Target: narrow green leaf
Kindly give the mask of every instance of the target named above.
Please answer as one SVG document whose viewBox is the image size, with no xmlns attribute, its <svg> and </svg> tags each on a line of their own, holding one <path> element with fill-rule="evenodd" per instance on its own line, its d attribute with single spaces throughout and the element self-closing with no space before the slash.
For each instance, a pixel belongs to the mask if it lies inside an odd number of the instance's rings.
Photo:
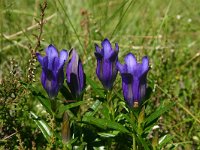
<svg viewBox="0 0 200 150">
<path fill-rule="evenodd" d="M 103 25 L 101 25 L 101 28 L 103 28 L 111 22 L 112 22 L 113 19 L 118 16 L 118 13 L 122 12 L 122 9 L 123 11 L 125 4 L 129 1 L 127 0 L 122 2 L 120 7 L 114 11 L 112 15 L 108 18 L 105 20 Z"/>
<path fill-rule="evenodd" d="M 78 101 L 78 102 L 67 104 L 69 105 L 61 105 L 59 108 L 59 113 L 61 113 L 61 114 L 65 112 L 63 111 L 66 111 L 70 109 L 71 108 L 77 107 L 87 102 L 85 101 Z"/>
<path fill-rule="evenodd" d="M 101 97 L 105 97 L 105 96 L 102 90 L 101 89 L 91 78 L 87 77 L 86 76 L 86 81 L 90 84 L 95 93 L 97 94 Z"/>
<path fill-rule="evenodd" d="M 137 122 L 130 118 L 130 116 L 126 114 L 120 114 L 121 117 L 125 118 L 128 123 L 130 123 L 132 128 L 134 132 L 137 132 Z"/>
<path fill-rule="evenodd" d="M 145 107 L 143 106 L 139 114 L 138 119 L 138 123 L 139 125 L 143 123 L 145 115 Z"/>
<path fill-rule="evenodd" d="M 157 119 L 164 113 L 170 109 L 175 103 L 169 103 L 171 104 L 166 105 L 168 106 L 162 105 L 155 111 L 147 118 L 146 117 L 145 122 L 147 126 L 152 122 Z"/>
<path fill-rule="evenodd" d="M 147 142 L 139 135 L 137 135 L 138 140 L 139 140 L 144 148 L 144 150 L 150 150 L 150 149 Z"/>
<path fill-rule="evenodd" d="M 103 115 L 105 119 L 110 119 L 110 112 L 108 106 L 104 105 L 102 110 L 101 111 L 102 117 Z"/>
<path fill-rule="evenodd" d="M 158 144 L 159 142 L 159 145 L 160 149 L 164 147 L 166 145 L 164 144 L 170 143 L 168 142 L 172 140 L 172 136 L 168 135 L 164 135 L 164 136 L 160 138 Z"/>
<path fill-rule="evenodd" d="M 93 110 L 95 110 L 103 103 L 101 101 L 97 100 L 96 100 L 90 108 Z"/>
<path fill-rule="evenodd" d="M 123 14 L 119 20 L 113 31 L 111 35 L 111 39 L 115 33 L 116 32 L 124 17 L 127 12 L 132 4 L 134 3 L 132 2 L 136 3 L 134 2 L 136 1 L 132 0 L 129 4 L 128 6 L 123 13 Z"/>
<path fill-rule="evenodd" d="M 76 29 L 75 28 L 75 27 L 72 22 L 67 12 L 67 11 L 66 7 L 65 9 L 62 3 L 61 4 L 60 0 L 58 0 L 59 3 L 66 17 L 66 21 L 67 19 L 74 32 L 77 38 L 82 49 L 84 49 L 83 45 L 82 44 L 80 39 L 80 35 L 78 34 Z"/>
<path fill-rule="evenodd" d="M 83 121 L 84 121 L 91 124 L 95 125 L 103 129 L 107 129 L 108 128 L 117 130 L 121 132 L 128 133 L 130 132 L 122 125 L 116 122 L 110 120 L 99 118 L 97 118 L 89 116 L 85 116 L 83 119 Z"/>
<path fill-rule="evenodd" d="M 89 111 L 85 113 L 85 116 L 94 116 L 98 110 L 99 106 L 103 103 L 102 102 L 98 100 L 96 100 L 89 109 L 92 109 L 94 111 Z"/>
<path fill-rule="evenodd" d="M 35 95 L 35 93 L 34 96 L 36 96 L 39 101 L 43 106 L 50 115 L 52 111 L 51 110 L 51 105 L 50 100 L 42 95 L 41 95 L 40 91 L 39 93 Z"/>
<path fill-rule="evenodd" d="M 119 131 L 115 131 L 108 133 L 102 132 L 97 134 L 100 135 L 102 137 L 107 138 L 114 137 L 118 135 Z"/>
<path fill-rule="evenodd" d="M 119 91 L 115 91 L 113 88 L 113 91 L 117 97 L 121 100 L 125 100 L 124 99 L 123 97 L 121 93 L 120 95 L 121 91 L 121 89 L 119 93 Z"/>
<path fill-rule="evenodd" d="M 45 138 L 48 142 L 50 141 L 50 137 L 53 135 L 51 130 L 47 123 L 43 120 L 38 117 L 35 113 L 31 111 L 30 113 L 33 119 L 33 120 L 37 125 L 43 134 Z"/>
</svg>

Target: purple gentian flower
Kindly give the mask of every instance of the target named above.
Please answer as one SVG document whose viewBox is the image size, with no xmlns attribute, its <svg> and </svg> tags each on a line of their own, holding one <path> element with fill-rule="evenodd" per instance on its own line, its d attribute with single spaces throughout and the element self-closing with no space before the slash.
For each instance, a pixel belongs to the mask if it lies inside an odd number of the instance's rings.
<svg viewBox="0 0 200 150">
<path fill-rule="evenodd" d="M 125 64 L 123 65 L 118 62 L 117 63 L 117 67 L 120 72 L 122 79 L 122 86 L 124 98 L 127 102 L 130 107 L 137 107 L 138 103 L 143 99 L 146 93 L 146 77 L 149 70 L 149 61 L 147 56 L 144 56 L 142 60 L 142 63 L 138 63 L 135 57 L 132 53 L 129 53 L 125 58 Z"/>
<path fill-rule="evenodd" d="M 67 83 L 71 92 L 74 97 L 78 97 L 82 95 L 81 94 L 85 86 L 85 76 L 81 60 L 80 60 L 78 55 L 75 49 L 72 49 L 70 52 L 70 56 L 71 58 L 68 64 L 66 69 Z"/>
<path fill-rule="evenodd" d="M 115 45 L 115 49 L 112 48 L 111 44 L 108 39 L 105 39 L 101 44 L 102 46 L 102 50 L 96 43 L 95 46 L 96 51 L 95 54 L 97 61 L 97 65 L 96 72 L 97 76 L 101 82 L 104 87 L 105 88 L 109 90 L 110 89 L 111 89 L 116 78 L 117 74 L 118 71 L 116 67 L 116 63 L 118 60 L 118 54 L 119 48 L 117 42 Z"/>
<path fill-rule="evenodd" d="M 64 64 L 68 57 L 68 53 L 65 49 L 60 52 L 60 56 L 58 56 L 58 52 L 56 48 L 52 45 L 49 45 L 46 49 L 46 56 L 42 57 L 40 54 L 41 53 L 36 53 L 37 58 L 40 63 L 42 67 L 41 81 L 44 89 L 45 89 L 49 97 L 52 99 L 56 97 L 58 93 L 60 88 L 62 87 L 64 80 L 64 75 L 63 68 Z"/>
</svg>

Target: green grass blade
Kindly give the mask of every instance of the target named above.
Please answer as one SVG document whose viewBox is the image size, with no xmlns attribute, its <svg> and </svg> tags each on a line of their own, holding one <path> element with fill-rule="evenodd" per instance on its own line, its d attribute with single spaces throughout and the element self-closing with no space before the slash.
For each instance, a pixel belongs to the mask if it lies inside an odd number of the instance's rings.
<svg viewBox="0 0 200 150">
<path fill-rule="evenodd" d="M 147 142 L 139 135 L 137 135 L 138 140 L 140 141 L 144 149 L 145 150 L 150 150 L 150 149 Z"/>
<path fill-rule="evenodd" d="M 159 139 L 159 147 L 162 148 L 168 143 L 172 140 L 172 136 L 170 135 L 165 135 Z"/>
<path fill-rule="evenodd" d="M 103 129 L 107 129 L 108 128 L 112 129 L 117 130 L 124 133 L 129 133 L 129 131 L 122 125 L 116 122 L 109 120 L 100 118 L 90 117 L 92 116 L 87 116 L 86 118 L 86 115 L 83 119 L 83 121 L 97 126 Z"/>
<path fill-rule="evenodd" d="M 78 102 L 73 103 L 63 106 L 65 105 L 61 105 L 59 108 L 59 113 L 61 113 L 61 114 L 70 109 L 71 108 L 77 107 L 87 102 L 85 101 L 80 101 Z"/>
<path fill-rule="evenodd" d="M 96 100 L 92 105 L 90 108 L 91 109 L 94 111 L 89 111 L 85 113 L 85 116 L 94 116 L 99 109 L 99 106 L 101 106 L 102 102 L 98 100 Z"/>
<path fill-rule="evenodd" d="M 88 77 L 86 77 L 86 80 L 89 85 L 91 85 L 91 86 L 95 93 L 99 95 L 101 97 L 105 97 L 104 93 L 103 92 L 100 87 L 96 84 L 97 83 L 93 81 L 93 80 Z"/>
<path fill-rule="evenodd" d="M 67 13 L 65 9 L 61 3 L 60 0 L 58 0 L 59 3 L 66 17 L 74 32 L 77 38 L 82 49 L 84 49 L 83 45 L 82 44 L 79 36 L 74 26 Z"/>
<path fill-rule="evenodd" d="M 174 106 L 175 103 L 169 103 L 171 104 L 166 105 L 168 106 L 162 105 L 148 117 L 146 118 L 144 122 L 145 122 L 146 126 L 152 125 L 150 124 L 157 119 L 164 113 L 169 110 L 172 106 Z"/>
<path fill-rule="evenodd" d="M 35 113 L 31 111 L 30 113 L 33 119 L 33 120 L 37 125 L 41 131 L 45 138 L 49 143 L 50 139 L 50 138 L 53 134 L 50 128 L 46 122 L 38 117 Z"/>
<path fill-rule="evenodd" d="M 126 9 L 124 13 L 122 15 L 119 21 L 115 27 L 111 35 L 111 39 L 112 38 L 118 28 L 122 21 L 125 15 L 130 7 L 134 1 L 135 0 L 132 0 L 129 5 Z"/>
</svg>

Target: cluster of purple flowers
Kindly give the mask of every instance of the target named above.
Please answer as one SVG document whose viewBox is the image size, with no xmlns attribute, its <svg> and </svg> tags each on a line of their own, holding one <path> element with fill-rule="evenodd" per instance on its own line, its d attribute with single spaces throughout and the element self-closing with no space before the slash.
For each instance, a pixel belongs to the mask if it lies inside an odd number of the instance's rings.
<svg viewBox="0 0 200 150">
<path fill-rule="evenodd" d="M 147 56 L 143 56 L 142 63 L 138 63 L 135 57 L 132 53 L 127 54 L 124 60 L 125 60 L 125 64 L 123 66 L 118 60 L 118 54 L 119 48 L 117 42 L 115 45 L 115 49 L 112 48 L 111 44 L 108 39 L 105 39 L 102 43 L 102 49 L 100 49 L 98 45 L 94 46 L 97 48 L 96 49 L 95 55 L 97 60 L 97 66 L 96 73 L 99 79 L 103 85 L 107 90 L 111 89 L 116 78 L 118 70 L 120 72 L 122 79 L 122 86 L 124 98 L 129 106 L 132 107 L 137 107 L 138 103 L 143 99 L 146 93 L 146 77 L 149 70 L 149 60 Z"/>
<path fill-rule="evenodd" d="M 122 86 L 124 98 L 130 107 L 134 107 L 139 104 L 144 97 L 146 92 L 146 80 L 147 74 L 149 70 L 149 60 L 147 56 L 142 57 L 142 63 L 138 63 L 135 57 L 132 53 L 127 54 L 124 60 L 126 64 L 121 64 L 118 60 L 119 45 L 116 42 L 114 50 L 109 40 L 107 38 L 101 43 L 102 47 L 101 49 L 96 43 L 95 46 L 96 52 L 94 53 L 96 57 L 97 61 L 97 65 L 96 72 L 97 76 L 101 82 L 105 89 L 110 90 L 113 86 L 113 84 L 116 78 L 118 71 L 120 72 L 122 79 Z M 85 86 L 85 76 L 82 64 L 77 53 L 75 49 L 73 49 L 69 52 L 63 49 L 60 53 L 60 56 L 58 56 L 58 51 L 53 45 L 49 45 L 46 49 L 46 56 L 42 57 L 39 53 L 36 53 L 38 60 L 42 66 L 42 70 L 41 81 L 44 88 L 48 94 L 51 99 L 57 96 L 59 90 L 62 86 L 64 81 L 64 75 L 63 70 L 64 64 L 68 61 L 66 69 L 66 73 L 67 83 L 69 88 L 74 96 L 80 96 Z M 67 59 L 70 58 L 70 60 Z"/>
<path fill-rule="evenodd" d="M 60 57 L 58 56 L 58 52 L 56 48 L 52 45 L 49 45 L 46 49 L 46 56 L 42 57 L 39 53 L 36 53 L 37 58 L 40 63 L 42 67 L 41 81 L 44 89 L 45 89 L 48 95 L 51 99 L 54 99 L 57 95 L 59 91 L 59 90 L 62 86 L 64 81 L 64 75 L 63 68 L 66 61 L 68 61 L 67 65 L 66 70 L 67 83 L 71 92 L 74 97 L 80 96 L 82 91 L 83 91 L 85 84 L 85 75 L 83 69 L 82 63 L 75 49 L 73 49 L 69 52 L 63 49 L 60 53 Z M 67 59 L 72 58 L 69 60 Z"/>
</svg>

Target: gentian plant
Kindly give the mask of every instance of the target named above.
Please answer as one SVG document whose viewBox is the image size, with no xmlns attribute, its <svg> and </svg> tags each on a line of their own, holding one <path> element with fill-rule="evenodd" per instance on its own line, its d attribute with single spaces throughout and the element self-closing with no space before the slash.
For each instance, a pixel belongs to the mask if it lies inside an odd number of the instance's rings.
<svg viewBox="0 0 200 150">
<path fill-rule="evenodd" d="M 46 56 L 43 57 L 39 54 L 41 53 L 36 53 L 37 58 L 40 63 L 42 67 L 41 82 L 48 95 L 51 99 L 54 99 L 57 95 L 59 91 L 59 90 L 62 86 L 64 81 L 64 75 L 63 68 L 64 64 L 68 57 L 68 53 L 66 50 L 62 50 L 60 53 L 60 57 L 57 50 L 51 43 L 46 49 Z"/>
<path fill-rule="evenodd" d="M 81 10 L 81 25 L 74 24 L 73 15 L 68 16 L 64 6 L 58 1 L 63 11 L 63 16 L 66 17 L 75 33 L 72 39 L 67 42 L 74 41 L 83 53 L 85 60 L 85 72 L 80 58 L 75 48 L 70 51 L 62 50 L 60 52 L 51 44 L 45 49 L 47 55 L 43 56 L 39 53 L 35 53 L 42 45 L 42 34 L 44 30 L 43 26 L 48 19 L 45 20 L 44 11 L 47 6 L 47 0 L 40 6 L 41 10 L 41 20 L 36 20 L 36 25 L 40 27 L 38 35 L 35 34 L 37 42 L 35 46 L 31 48 L 31 54 L 26 77 L 20 71 L 22 67 L 16 66 L 15 61 L 11 60 L 9 70 L 9 76 L 2 78 L 0 89 L 0 101 L 3 104 L 1 108 L 3 113 L 0 117 L 3 127 L 1 129 L 3 132 L 0 147 L 4 149 L 79 149 L 81 150 L 86 149 L 95 150 L 100 149 L 115 150 L 145 150 L 172 149 L 167 144 L 173 138 L 165 128 L 159 128 L 163 125 L 163 121 L 158 122 L 161 116 L 166 112 L 175 104 L 184 108 L 179 102 L 178 96 L 181 94 L 176 93 L 171 96 L 166 89 L 162 89 L 153 79 L 160 76 L 154 69 L 149 77 L 148 90 L 147 92 L 147 76 L 149 69 L 149 58 L 145 55 L 140 63 L 137 61 L 135 56 L 131 53 L 127 54 L 124 59 L 125 63 L 121 64 L 118 60 L 119 47 L 116 42 L 114 47 L 107 38 L 102 41 L 100 46 L 95 44 L 93 57 L 95 57 L 97 62 L 96 68 L 94 66 L 94 61 L 90 57 L 91 53 L 87 49 L 91 47 L 91 42 L 102 33 L 107 33 L 100 30 L 96 33 L 96 28 L 101 29 L 105 28 L 103 24 L 90 28 L 90 16 L 95 14 L 90 14 L 90 10 Z M 37 83 L 33 81 L 35 70 L 35 55 L 42 67 L 41 78 L 40 78 L 44 91 L 37 87 Z M 119 29 L 117 25 L 109 36 L 118 39 L 116 32 L 122 33 Z M 59 35 L 57 39 L 62 45 L 65 38 L 72 36 Z M 119 70 L 122 80 L 122 87 L 120 82 L 114 83 L 117 76 Z M 94 70 L 102 85 L 97 84 L 94 79 Z M 150 97 L 151 87 L 155 87 L 154 98 Z M 172 147 L 176 149 L 177 142 L 173 140 Z M 195 120 L 195 124 L 199 120 L 192 116 L 191 121 Z M 123 13 L 133 4 L 129 3 L 126 10 L 122 9 Z M 84 31 L 83 35 L 79 37 L 79 32 L 75 31 Z M 4 146 L 4 143 L 14 145 L 11 147 Z M 82 27 L 82 29 L 74 28 L 73 25 Z M 87 88 L 86 85 L 86 77 L 85 73 L 87 73 Z M 112 17 L 108 19 L 113 22 Z M 51 23 L 47 23 L 51 28 Z M 110 13 L 105 15 L 112 16 Z M 20 130 L 23 126 L 24 131 Z M 35 121 L 35 125 L 31 124 Z M 192 142 L 192 146 L 196 144 Z M 49 39 L 44 40 L 49 42 Z M 125 45 L 127 43 L 120 43 Z M 158 83 L 162 82 L 160 79 Z M 2 115 L 4 118 L 2 122 Z M 94 33 L 91 32 L 95 29 Z"/>
<path fill-rule="evenodd" d="M 71 94 L 75 97 L 80 97 L 85 86 L 85 76 L 83 68 L 82 63 L 75 49 L 72 49 L 70 53 L 70 55 L 71 59 L 69 61 L 67 65 L 66 71 L 67 83 L 71 92 Z"/>
<path fill-rule="evenodd" d="M 96 51 L 95 54 L 97 61 L 97 65 L 96 72 L 97 76 L 101 82 L 105 89 L 109 90 L 110 89 L 111 89 L 116 78 L 117 74 L 116 62 L 118 61 L 118 56 L 119 48 L 117 42 L 115 45 L 115 49 L 113 49 L 109 40 L 107 39 L 106 39 L 101 43 L 102 46 L 102 50 L 96 43 L 95 46 Z"/>
<path fill-rule="evenodd" d="M 61 140 L 63 145 L 61 147 L 64 149 L 72 149 L 76 147 L 78 149 L 97 149 L 101 147 L 105 149 L 143 149 L 147 150 L 152 149 L 159 149 L 171 138 L 167 134 L 162 137 L 158 137 L 158 134 L 153 133 L 153 127 L 158 126 L 156 122 L 162 114 L 171 108 L 172 104 L 168 105 L 162 105 L 157 109 L 151 112 L 145 110 L 149 101 L 147 100 L 145 105 L 140 105 L 146 94 L 147 82 L 147 74 L 149 70 L 149 60 L 147 56 L 143 56 L 141 64 L 137 61 L 134 55 L 130 53 L 125 56 L 125 63 L 121 64 L 118 60 L 118 54 L 119 48 L 116 43 L 114 51 L 108 39 L 105 39 L 102 43 L 102 49 L 100 49 L 98 45 L 95 46 L 96 50 L 95 55 L 97 59 L 97 63 L 96 74 L 106 90 L 107 91 L 102 91 L 100 87 L 91 78 L 87 78 L 88 83 L 92 91 L 91 98 L 88 92 L 84 101 L 83 98 L 83 92 L 85 85 L 85 75 L 82 63 L 75 49 L 72 49 L 69 53 L 69 59 L 66 68 L 66 77 L 68 86 L 72 96 L 72 98 L 64 85 L 61 90 L 62 96 L 64 96 L 57 107 L 54 110 L 56 100 L 51 100 L 52 110 L 54 111 L 49 111 L 48 100 L 40 94 L 35 94 L 52 117 L 49 125 L 43 120 L 39 120 L 36 114 L 32 112 L 31 113 L 35 121 L 47 140 L 50 148 L 60 148 Z M 53 45 L 49 45 L 46 49 L 46 56 L 42 57 L 38 52 L 36 55 L 42 67 L 41 83 L 51 99 L 54 99 L 57 95 L 63 83 L 64 78 L 63 71 L 63 67 L 68 57 L 67 51 L 62 50 L 59 57 L 57 50 Z M 119 70 L 122 78 L 122 88 L 121 88 L 115 89 L 113 85 Z M 60 136 L 59 134 L 57 128 L 62 124 Z M 148 134 L 153 134 L 153 138 L 149 139 Z M 121 89 L 122 89 L 124 98 L 120 95 Z M 133 107 L 137 107 L 137 109 L 132 109 Z M 88 98 L 90 102 L 89 104 L 87 98 Z"/>
<path fill-rule="evenodd" d="M 142 60 L 142 63 L 138 63 L 135 57 L 132 53 L 128 53 L 130 54 L 127 54 L 124 60 L 125 60 L 125 64 L 123 65 L 118 62 L 117 63 L 117 67 L 120 72 L 122 79 L 122 86 L 124 98 L 127 102 L 130 107 L 138 107 L 138 103 L 143 99 L 146 93 L 146 77 L 149 70 L 149 61 L 147 56 L 144 56 Z"/>
</svg>

